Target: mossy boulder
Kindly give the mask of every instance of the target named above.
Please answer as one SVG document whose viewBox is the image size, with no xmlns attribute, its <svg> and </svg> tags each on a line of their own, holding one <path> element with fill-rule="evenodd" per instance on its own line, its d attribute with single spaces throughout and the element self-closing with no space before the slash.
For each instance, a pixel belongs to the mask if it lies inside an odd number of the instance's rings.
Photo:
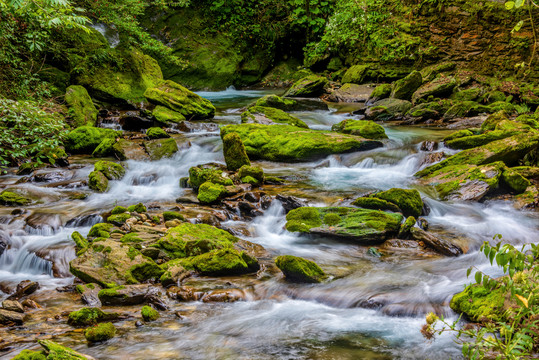
<svg viewBox="0 0 539 360">
<path fill-rule="evenodd" d="M 460 90 L 453 93 L 450 97 L 450 99 L 458 101 L 478 101 L 483 91 L 481 88 L 477 87 L 472 87 L 472 88 Z M 505 101 L 505 96 L 504 99 Z"/>
<path fill-rule="evenodd" d="M 72 154 L 91 154 L 101 143 L 105 139 L 114 139 L 120 135 L 120 132 L 109 129 L 98 128 L 90 126 L 81 126 L 69 132 L 64 141 L 66 151 Z"/>
<path fill-rule="evenodd" d="M 225 171 L 226 169 L 223 165 L 214 163 L 205 164 L 196 166 L 189 169 L 189 183 L 192 188 L 198 189 L 204 182 L 209 182 L 226 186 L 233 185 L 232 180 L 228 176 Z"/>
<path fill-rule="evenodd" d="M 107 222 L 117 226 L 120 227 L 124 225 L 125 223 L 131 216 L 129 213 L 121 213 L 123 214 L 118 214 L 112 215 L 107 218 Z"/>
<path fill-rule="evenodd" d="M 258 183 L 262 183 L 264 180 L 264 173 L 262 168 L 258 166 L 254 166 L 244 165 L 239 169 L 238 174 L 238 178 L 242 179 L 246 177 L 250 177 L 254 178 L 257 182 Z"/>
<path fill-rule="evenodd" d="M 450 308 L 459 313 L 464 314 L 473 321 L 483 321 L 487 322 L 494 321 L 502 321 L 503 317 L 505 300 L 505 295 L 501 289 L 497 289 L 491 290 L 477 284 L 467 286 L 464 291 L 461 292 L 454 295 L 450 302 Z"/>
<path fill-rule="evenodd" d="M 110 237 L 110 233 L 113 227 L 113 225 L 108 223 L 99 223 L 92 226 L 88 234 L 89 237 L 96 238 L 106 238 Z"/>
<path fill-rule="evenodd" d="M 0 204 L 6 206 L 23 206 L 28 205 L 33 202 L 32 201 L 31 199 L 13 191 L 5 190 L 0 193 Z"/>
<path fill-rule="evenodd" d="M 343 102 L 350 103 L 363 102 L 369 99 L 368 97 L 369 93 L 365 86 L 350 83 L 346 83 L 339 88 L 331 91 L 329 95 L 324 99 L 332 102 Z"/>
<path fill-rule="evenodd" d="M 400 213 L 388 213 L 380 211 L 359 208 L 337 207 L 325 207 L 321 208 L 309 207 L 304 207 L 292 210 L 286 216 L 287 221 L 286 228 L 288 231 L 328 236 L 354 241 L 360 244 L 366 244 L 379 243 L 398 234 L 403 217 Z M 325 217 L 330 213 L 338 215 L 340 220 L 337 223 L 335 217 Z M 329 220 L 330 224 L 324 222 Z"/>
<path fill-rule="evenodd" d="M 383 127 L 380 125 L 372 121 L 347 119 L 342 121 L 339 123 L 332 126 L 332 131 L 336 131 L 339 132 L 353 135 L 360 136 L 366 139 L 386 139 L 388 138 Z"/>
<path fill-rule="evenodd" d="M 398 80 L 393 84 L 391 94 L 390 96 L 393 98 L 405 100 L 411 100 L 412 96 L 417 89 L 422 85 L 423 81 L 421 73 L 418 71 L 413 71 L 407 76 L 402 79 Z"/>
<path fill-rule="evenodd" d="M 83 308 L 79 310 L 71 312 L 68 317 L 68 324 L 74 326 L 85 327 L 98 324 L 98 323 L 117 319 L 120 316 L 116 313 L 104 313 L 101 309 L 97 308 Z"/>
<path fill-rule="evenodd" d="M 301 120 L 295 117 L 290 115 L 282 110 L 270 107 L 255 106 L 250 108 L 241 114 L 241 119 L 242 123 L 255 123 L 269 125 L 278 123 L 279 124 L 288 124 L 294 126 L 305 128 L 308 128 L 307 124 L 306 124 Z"/>
<path fill-rule="evenodd" d="M 94 171 L 89 174 L 88 184 L 89 188 L 98 192 L 106 192 L 108 189 L 109 185 L 109 181 L 108 179 L 102 172 L 98 171 Z"/>
<path fill-rule="evenodd" d="M 137 142 L 124 139 L 121 139 L 114 143 L 113 148 L 113 153 L 116 157 L 122 161 L 129 160 L 149 160 L 149 156 L 141 145 Z"/>
<path fill-rule="evenodd" d="M 371 197 L 375 197 L 389 202 L 394 204 L 399 207 L 399 208 L 406 217 L 411 216 L 418 218 L 422 214 L 423 204 L 420 194 L 417 190 L 413 189 L 407 189 L 393 188 L 386 191 L 381 192 L 371 195 Z"/>
<path fill-rule="evenodd" d="M 142 203 L 138 203 L 133 205 L 128 206 L 127 210 L 130 212 L 135 212 L 140 214 L 141 213 L 145 213 L 147 210 L 146 206 Z"/>
<path fill-rule="evenodd" d="M 159 278 L 163 272 L 152 260 L 144 256 L 136 249 L 128 245 L 109 239 L 104 239 L 101 241 L 95 241 L 86 250 L 78 255 L 78 257 L 70 262 L 70 270 L 73 275 L 88 283 L 96 283 L 103 287 L 110 287 L 118 285 L 133 284 L 153 278 Z"/>
<path fill-rule="evenodd" d="M 160 313 L 151 307 L 146 305 L 142 307 L 141 311 L 141 315 L 143 319 L 145 322 L 149 322 L 154 321 L 160 318 Z"/>
<path fill-rule="evenodd" d="M 410 233 L 410 231 L 417 221 L 415 217 L 411 216 L 409 216 L 401 226 L 398 234 L 398 238 L 403 239 L 405 239 Z"/>
<path fill-rule="evenodd" d="M 328 83 L 328 79 L 322 76 L 314 75 L 310 75 L 301 79 L 294 83 L 290 89 L 283 95 L 286 97 L 315 97 L 320 95 L 323 93 L 324 89 Z"/>
<path fill-rule="evenodd" d="M 443 114 L 443 120 L 445 121 L 457 118 L 469 117 L 478 115 L 482 113 L 487 113 L 492 112 L 490 108 L 486 106 L 473 101 L 457 101 Z"/>
<path fill-rule="evenodd" d="M 168 256 L 174 259 L 200 255 L 213 250 L 230 247 L 239 239 L 225 231 L 210 225 L 204 224 L 192 224 L 187 222 L 168 230 L 166 235 L 154 244 L 153 246 L 166 252 Z"/>
<path fill-rule="evenodd" d="M 223 152 L 227 166 L 228 170 L 235 171 L 245 165 L 249 165 L 251 164 L 241 137 L 236 132 L 231 132 L 226 135 L 222 136 L 223 146 Z"/>
<path fill-rule="evenodd" d="M 399 118 L 405 115 L 412 107 L 412 103 L 406 100 L 397 99 L 393 98 L 387 98 L 378 101 L 372 104 L 372 106 L 367 109 L 365 113 L 365 119 L 369 120 L 386 121 L 394 120 Z"/>
<path fill-rule="evenodd" d="M 215 108 L 212 103 L 180 85 L 170 80 L 167 80 L 155 87 L 149 88 L 145 91 L 144 95 L 150 102 L 164 106 L 181 114 L 188 120 L 194 120 L 211 118 L 215 113 Z"/>
<path fill-rule="evenodd" d="M 157 139 L 170 138 L 170 135 L 166 133 L 166 131 L 161 128 L 157 127 L 150 127 L 146 132 L 146 136 L 151 139 Z"/>
<path fill-rule="evenodd" d="M 186 120 L 185 116 L 181 113 L 168 108 L 164 106 L 158 105 L 153 109 L 152 114 L 156 121 L 164 124 L 175 123 L 179 123 Z"/>
<path fill-rule="evenodd" d="M 413 93 L 412 98 L 412 102 L 416 103 L 422 100 L 426 99 L 431 96 L 436 97 L 444 97 L 449 96 L 457 85 L 457 80 L 453 77 L 440 76 L 435 79 L 423 85 Z"/>
<path fill-rule="evenodd" d="M 511 169 L 505 169 L 502 175 L 502 179 L 505 184 L 516 193 L 519 194 L 524 193 L 529 186 L 531 186 L 531 182 L 520 173 L 518 171 Z"/>
<path fill-rule="evenodd" d="M 229 125 L 221 128 L 221 137 L 223 138 L 231 133 L 237 133 L 243 142 L 247 153 L 250 158 L 290 162 L 311 160 L 329 155 L 355 151 L 370 150 L 384 145 L 380 142 L 361 138 L 356 136 L 327 131 L 310 130 L 286 125 L 277 125 L 243 124 L 241 125 Z"/>
<path fill-rule="evenodd" d="M 509 131 L 495 130 L 493 131 L 489 131 L 482 134 L 456 138 L 452 140 L 446 140 L 445 143 L 447 147 L 454 149 L 468 149 L 488 144 L 488 143 L 515 135 L 519 131 Z"/>
<path fill-rule="evenodd" d="M 292 99 L 288 99 L 272 94 L 271 95 L 267 95 L 259 99 L 253 104 L 249 106 L 249 109 L 253 107 L 268 107 L 278 109 L 285 111 L 291 111 L 295 109 L 297 105 L 297 101 Z"/>
<path fill-rule="evenodd" d="M 121 71 L 107 63 L 99 66 L 93 66 L 89 64 L 82 64 L 80 73 L 76 77 L 77 83 L 83 86 L 96 98 L 107 102 L 116 103 L 130 103 L 135 104 L 145 100 L 145 91 L 149 88 L 153 88 L 159 85 L 163 80 L 161 69 L 156 60 L 138 50 L 110 50 L 115 58 L 124 64 Z"/>
<path fill-rule="evenodd" d="M 109 322 L 110 323 L 102 323 L 92 327 L 86 329 L 84 335 L 87 341 L 94 343 L 95 342 L 100 342 L 109 340 L 113 338 L 116 334 L 116 329 L 113 324 Z"/>
<path fill-rule="evenodd" d="M 98 111 L 92 101 L 87 91 L 83 86 L 77 85 L 73 85 L 68 87 L 65 94 L 65 99 L 68 110 L 68 115 L 71 119 L 71 123 L 76 127 L 85 125 L 94 126 L 97 118 Z"/>
<path fill-rule="evenodd" d="M 47 360 L 47 355 L 42 351 L 22 350 L 19 354 L 12 358 L 11 360 Z"/>
<path fill-rule="evenodd" d="M 371 104 L 383 99 L 390 97 L 392 90 L 392 84 L 381 84 L 376 87 L 371 94 L 368 100 L 367 101 L 368 104 Z"/>
<path fill-rule="evenodd" d="M 37 351 L 24 350 L 17 356 L 13 359 L 22 360 L 84 360 L 93 359 L 93 358 L 77 352 L 69 348 L 49 340 L 39 340 L 38 343 L 45 349 L 39 352 Z"/>
<path fill-rule="evenodd" d="M 112 156 L 114 153 L 114 146 L 116 142 L 116 138 L 106 138 L 101 141 L 101 142 L 95 149 L 92 153 L 93 158 L 94 157 L 103 157 Z"/>
<path fill-rule="evenodd" d="M 407 112 L 406 116 L 423 120 L 438 119 L 442 117 L 452 105 L 450 101 L 446 100 L 441 100 L 437 101 L 432 101 L 419 104 L 415 105 Z"/>
<path fill-rule="evenodd" d="M 126 212 L 129 210 L 125 207 L 121 206 L 115 206 L 111 212 L 112 216 L 113 215 L 121 214 Z"/>
<path fill-rule="evenodd" d="M 456 63 L 452 62 L 442 62 L 425 67 L 420 71 L 425 82 L 426 81 L 431 81 L 435 79 L 437 75 L 442 73 L 446 73 L 455 69 L 457 65 Z"/>
<path fill-rule="evenodd" d="M 309 260 L 294 256 L 288 255 L 276 257 L 275 262 L 276 266 L 282 271 L 286 279 L 294 282 L 309 283 L 318 283 L 322 281 L 327 277 L 323 270 L 314 262 Z"/>
<path fill-rule="evenodd" d="M 178 146 L 176 142 L 173 138 L 160 138 L 160 139 L 145 141 L 143 143 L 144 148 L 149 155 L 151 160 L 155 161 L 164 158 L 169 158 L 173 156 L 179 150 Z"/>
<path fill-rule="evenodd" d="M 369 65 L 354 65 L 349 68 L 345 73 L 341 81 L 343 84 L 350 83 L 358 84 L 362 84 L 366 78 L 368 74 L 370 67 Z"/>
<path fill-rule="evenodd" d="M 259 267 L 258 261 L 243 251 L 239 251 L 228 247 L 208 252 L 190 259 L 191 264 L 197 272 L 203 275 L 213 275 L 217 276 L 228 275 L 235 275 L 249 273 L 257 271 Z"/>
<path fill-rule="evenodd" d="M 122 179 L 125 175 L 126 171 L 123 166 L 114 162 L 108 161 L 97 161 L 94 166 L 94 171 L 100 172 L 104 175 L 110 180 L 118 180 Z"/>
<path fill-rule="evenodd" d="M 222 196 L 226 194 L 227 192 L 224 186 L 220 184 L 216 184 L 208 181 L 200 185 L 198 189 L 197 199 L 204 204 L 210 204 L 215 202 L 219 200 Z"/>
<path fill-rule="evenodd" d="M 397 212 L 401 212 L 400 208 L 396 205 L 388 201 L 376 198 L 377 197 L 360 197 L 353 201 L 352 205 L 363 208 L 368 209 Z"/>
</svg>

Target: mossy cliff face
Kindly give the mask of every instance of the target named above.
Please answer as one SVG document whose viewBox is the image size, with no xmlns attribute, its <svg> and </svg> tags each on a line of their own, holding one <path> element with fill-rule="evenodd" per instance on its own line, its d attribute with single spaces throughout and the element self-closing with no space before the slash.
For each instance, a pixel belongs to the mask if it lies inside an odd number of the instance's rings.
<svg viewBox="0 0 539 360">
<path fill-rule="evenodd" d="M 379 243 L 392 236 L 397 235 L 400 228 L 400 224 L 404 218 L 401 214 L 356 208 L 338 207 L 325 207 L 321 208 L 309 207 L 303 207 L 291 211 L 287 214 L 287 218 L 286 228 L 288 231 L 323 235 L 352 240 L 362 244 Z"/>
<path fill-rule="evenodd" d="M 367 150 L 382 146 L 380 142 L 365 139 L 351 135 L 339 134 L 334 132 L 310 130 L 286 125 L 275 125 L 244 124 L 240 125 L 229 125 L 221 128 L 221 137 L 224 138 L 227 134 L 237 132 L 244 144 L 249 157 L 255 159 L 263 159 L 273 161 L 305 161 L 329 155 L 356 151 Z"/>
</svg>

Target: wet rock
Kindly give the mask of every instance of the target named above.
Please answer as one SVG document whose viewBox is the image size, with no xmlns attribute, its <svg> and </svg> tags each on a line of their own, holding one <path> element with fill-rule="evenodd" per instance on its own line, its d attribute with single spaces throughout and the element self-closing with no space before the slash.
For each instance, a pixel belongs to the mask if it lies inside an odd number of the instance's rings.
<svg viewBox="0 0 539 360">
<path fill-rule="evenodd" d="M 53 172 L 49 172 L 37 173 L 33 176 L 31 177 L 30 181 L 37 182 L 43 182 L 47 183 L 52 182 L 56 182 L 67 181 L 73 178 L 73 173 L 69 171 L 55 171 Z"/>
<path fill-rule="evenodd" d="M 421 166 L 435 163 L 441 161 L 445 156 L 446 155 L 442 152 L 435 152 L 427 154 L 422 158 L 420 165 L 422 165 Z"/>
<path fill-rule="evenodd" d="M 194 257 L 190 260 L 195 270 L 202 275 L 208 275 L 223 276 L 243 274 L 255 272 L 260 268 L 257 260 L 246 253 L 229 248 L 221 248 L 223 249 L 214 250 Z"/>
<path fill-rule="evenodd" d="M 413 94 L 423 83 L 422 74 L 418 71 L 414 71 L 407 76 L 401 79 L 394 82 L 390 96 L 393 98 L 405 100 L 411 100 Z"/>
<path fill-rule="evenodd" d="M 268 107 L 278 109 L 285 111 L 294 111 L 297 105 L 297 101 L 293 99 L 288 99 L 272 94 L 263 97 L 259 99 L 254 103 L 248 106 L 248 108 L 257 107 Z"/>
<path fill-rule="evenodd" d="M 139 320 L 135 322 L 135 326 L 138 327 L 142 327 L 143 325 L 143 323 Z"/>
<path fill-rule="evenodd" d="M 420 194 L 417 190 L 413 189 L 407 189 L 391 188 L 391 189 L 373 194 L 371 197 L 373 197 L 384 200 L 394 204 L 400 209 L 405 216 L 412 216 L 417 218 L 422 214 L 423 202 L 421 198 Z"/>
<path fill-rule="evenodd" d="M 72 326 L 84 327 L 89 326 L 95 325 L 99 323 L 118 319 L 119 315 L 116 313 L 109 313 L 103 312 L 101 309 L 93 307 L 95 308 L 83 308 L 77 311 L 70 312 L 68 316 L 68 324 Z"/>
<path fill-rule="evenodd" d="M 81 126 L 68 133 L 64 142 L 66 151 L 72 154 L 91 154 L 101 143 L 105 138 L 116 139 L 121 133 L 110 129 L 99 128 L 91 126 Z"/>
<path fill-rule="evenodd" d="M 18 313 L 20 312 L 9 311 L 4 309 L 0 309 L 0 324 L 5 325 L 22 325 L 24 321 L 24 314 Z"/>
<path fill-rule="evenodd" d="M 178 146 L 175 140 L 171 138 L 164 139 L 159 139 L 147 141 L 144 141 L 143 145 L 146 151 L 149 155 L 151 160 L 155 161 L 164 158 L 169 158 L 173 156 L 178 150 Z"/>
<path fill-rule="evenodd" d="M 241 119 L 242 123 L 252 123 L 268 125 L 279 124 L 286 124 L 290 125 L 304 128 L 308 128 L 307 124 L 306 124 L 301 120 L 295 117 L 290 115 L 282 110 L 271 107 L 254 106 L 250 108 L 241 114 Z"/>
<path fill-rule="evenodd" d="M 128 111 L 121 115 L 118 121 L 121 126 L 123 130 L 130 131 L 140 131 L 143 129 L 147 129 L 153 126 L 153 120 L 147 117 L 141 116 L 140 112 L 136 111 Z"/>
<path fill-rule="evenodd" d="M 236 171 L 245 165 L 250 166 L 251 164 L 244 145 L 241 138 L 237 133 L 232 132 L 222 137 L 223 145 L 223 152 L 227 166 L 228 170 L 232 171 Z"/>
<path fill-rule="evenodd" d="M 348 83 L 338 89 L 333 91 L 328 95 L 327 100 L 331 102 L 342 102 L 351 103 L 360 102 L 364 102 L 368 100 L 371 92 L 369 88 L 364 85 L 360 85 Z"/>
<path fill-rule="evenodd" d="M 70 228 L 81 227 L 92 226 L 103 221 L 103 218 L 98 214 L 92 214 L 88 215 L 84 215 L 78 216 L 68 221 L 67 222 L 65 226 Z"/>
<path fill-rule="evenodd" d="M 426 99 L 430 96 L 439 97 L 443 97 L 450 94 L 457 85 L 455 78 L 451 77 L 446 77 L 442 76 L 442 77 L 437 78 L 432 81 L 421 86 L 418 90 L 413 93 L 412 97 L 412 101 L 415 103 L 422 99 Z"/>
<path fill-rule="evenodd" d="M 428 221 L 424 218 L 419 218 L 418 220 L 418 224 L 421 229 L 427 231 L 429 227 L 429 225 Z"/>
<path fill-rule="evenodd" d="M 87 305 L 91 307 L 100 307 L 101 303 L 98 297 L 98 292 L 102 289 L 100 285 L 93 283 L 89 283 L 91 284 L 77 285 L 76 288 L 77 292 L 81 294 L 81 300 Z"/>
<path fill-rule="evenodd" d="M 389 121 L 398 119 L 404 116 L 413 105 L 409 101 L 391 98 L 387 98 L 378 101 L 372 104 L 372 106 L 367 109 L 365 113 L 365 119 L 369 120 L 384 121 Z"/>
<path fill-rule="evenodd" d="M 215 132 L 219 131 L 219 124 L 211 123 L 205 123 L 185 121 L 183 121 L 177 125 L 177 129 L 184 132 Z"/>
<path fill-rule="evenodd" d="M 116 329 L 112 323 L 103 323 L 96 326 L 92 327 L 86 329 L 84 334 L 87 341 L 91 343 L 100 342 L 106 341 L 112 339 L 116 334 Z"/>
<path fill-rule="evenodd" d="M 179 265 L 173 265 L 168 267 L 164 274 L 161 276 L 160 280 L 163 286 L 167 287 L 175 285 L 179 285 L 184 279 L 192 275 L 193 273 L 191 270 L 186 270 L 183 266 Z"/>
<path fill-rule="evenodd" d="M 99 292 L 99 298 L 103 305 L 108 306 L 124 306 L 137 305 L 145 303 L 150 303 L 155 305 L 162 310 L 167 308 L 166 304 L 162 298 L 162 294 L 160 289 L 149 284 L 142 284 L 140 285 L 127 285 L 116 288 L 108 289 L 104 289 Z"/>
<path fill-rule="evenodd" d="M 25 296 L 27 296 L 33 293 L 40 288 L 39 283 L 31 281 L 32 280 L 24 280 L 17 285 L 15 293 L 11 295 L 6 299 L 11 300 L 17 300 Z"/>
<path fill-rule="evenodd" d="M 438 148 L 438 143 L 435 141 L 425 141 L 421 143 L 420 148 L 421 151 L 431 152 L 437 150 Z"/>
<path fill-rule="evenodd" d="M 245 201 L 240 201 L 236 204 L 240 212 L 243 216 L 250 217 L 254 217 L 263 215 L 263 212 L 260 210 L 253 204 L 249 202 Z"/>
<path fill-rule="evenodd" d="M 206 294 L 200 299 L 204 302 L 224 302 L 229 303 L 239 301 L 243 301 L 247 299 L 246 295 L 243 290 L 237 289 L 222 289 L 218 290 L 214 290 Z"/>
<path fill-rule="evenodd" d="M 417 228 L 411 228 L 410 233 L 414 240 L 423 242 L 429 247 L 433 249 L 439 253 L 446 256 L 458 256 L 464 253 L 463 249 L 456 245 L 446 240 L 438 238 L 431 234 L 421 229 Z"/>
<path fill-rule="evenodd" d="M 60 217 L 58 214 L 49 213 L 45 213 L 35 212 L 29 216 L 26 220 L 26 225 L 33 229 L 37 229 L 41 230 L 46 229 L 54 230 L 58 230 L 61 225 L 62 225 Z"/>
<path fill-rule="evenodd" d="M 327 277 L 323 270 L 314 262 L 306 259 L 289 255 L 276 257 L 275 262 L 276 266 L 282 271 L 286 279 L 293 282 L 314 283 L 318 283 L 322 281 Z"/>
<path fill-rule="evenodd" d="M 145 322 L 149 322 L 154 321 L 160 318 L 160 316 L 159 312 L 149 306 L 143 306 L 141 310 L 141 315 L 142 317 Z"/>
<path fill-rule="evenodd" d="M 360 120 L 347 119 L 342 121 L 339 123 L 332 126 L 332 131 L 336 131 L 338 132 L 360 136 L 367 139 L 386 139 L 387 136 L 383 127 L 377 124 L 372 121 Z"/>
<path fill-rule="evenodd" d="M 307 203 L 303 200 L 300 199 L 292 196 L 286 196 L 279 194 L 276 196 L 276 200 L 280 201 L 286 213 L 290 212 L 290 211 L 298 208 L 307 206 Z"/>
<path fill-rule="evenodd" d="M 286 97 L 315 97 L 321 95 L 323 92 L 325 87 L 328 83 L 327 78 L 320 76 L 314 75 L 310 75 L 299 80 L 295 83 L 292 86 L 284 95 Z"/>
<path fill-rule="evenodd" d="M 29 299 L 24 299 L 21 304 L 26 308 L 33 309 L 38 309 L 42 307 L 38 304 L 38 303 L 33 300 Z"/>
<path fill-rule="evenodd" d="M 10 300 L 6 300 L 2 302 L 2 308 L 7 311 L 17 312 L 20 313 L 25 313 L 23 305 L 17 301 Z"/>
<path fill-rule="evenodd" d="M 136 142 L 123 139 L 121 139 L 113 145 L 113 150 L 114 154 L 118 159 L 123 161 L 126 160 L 149 160 L 150 158 L 143 148 L 140 144 Z"/>
<path fill-rule="evenodd" d="M 30 198 L 25 196 L 19 192 L 14 189 L 5 190 L 0 193 L 0 205 L 9 206 L 23 206 L 28 205 L 34 201 Z"/>
</svg>

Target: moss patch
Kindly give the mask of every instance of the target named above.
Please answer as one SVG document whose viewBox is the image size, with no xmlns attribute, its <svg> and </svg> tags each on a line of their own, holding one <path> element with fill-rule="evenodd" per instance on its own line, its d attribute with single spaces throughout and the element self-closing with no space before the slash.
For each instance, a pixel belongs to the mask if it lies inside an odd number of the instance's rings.
<svg viewBox="0 0 539 360">
<path fill-rule="evenodd" d="M 113 338 L 116 334 L 116 329 L 113 324 L 109 322 L 110 323 L 103 323 L 86 329 L 84 334 L 86 339 L 90 342 L 99 342 L 106 341 Z"/>
<path fill-rule="evenodd" d="M 306 259 L 289 255 L 277 257 L 275 261 L 276 266 L 282 271 L 286 278 L 288 280 L 296 282 L 313 283 L 319 283 L 327 277 L 323 270 L 314 262 Z"/>
<path fill-rule="evenodd" d="M 384 139 L 388 138 L 383 127 L 380 125 L 372 121 L 360 120 L 347 119 L 342 121 L 339 123 L 332 126 L 332 131 L 334 131 L 360 136 L 367 139 Z"/>
</svg>

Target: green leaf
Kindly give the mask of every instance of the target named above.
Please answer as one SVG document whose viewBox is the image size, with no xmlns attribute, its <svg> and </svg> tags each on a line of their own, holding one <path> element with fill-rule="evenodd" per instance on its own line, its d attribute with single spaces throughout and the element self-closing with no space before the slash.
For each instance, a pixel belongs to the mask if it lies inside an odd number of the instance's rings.
<svg viewBox="0 0 539 360">
<path fill-rule="evenodd" d="M 525 1 L 526 0 L 516 0 L 515 3 L 515 7 L 518 8 L 522 7 L 524 5 Z"/>
<path fill-rule="evenodd" d="M 510 10 L 514 8 L 515 4 L 515 2 L 513 1 L 509 1 L 505 3 L 505 8 L 508 10 Z"/>
<path fill-rule="evenodd" d="M 524 21 L 522 20 L 518 22 L 512 30 L 511 32 L 516 32 L 520 31 L 524 23 Z"/>
<path fill-rule="evenodd" d="M 482 279 L 482 273 L 478 271 L 475 274 L 475 280 L 477 284 L 480 284 Z"/>
</svg>

